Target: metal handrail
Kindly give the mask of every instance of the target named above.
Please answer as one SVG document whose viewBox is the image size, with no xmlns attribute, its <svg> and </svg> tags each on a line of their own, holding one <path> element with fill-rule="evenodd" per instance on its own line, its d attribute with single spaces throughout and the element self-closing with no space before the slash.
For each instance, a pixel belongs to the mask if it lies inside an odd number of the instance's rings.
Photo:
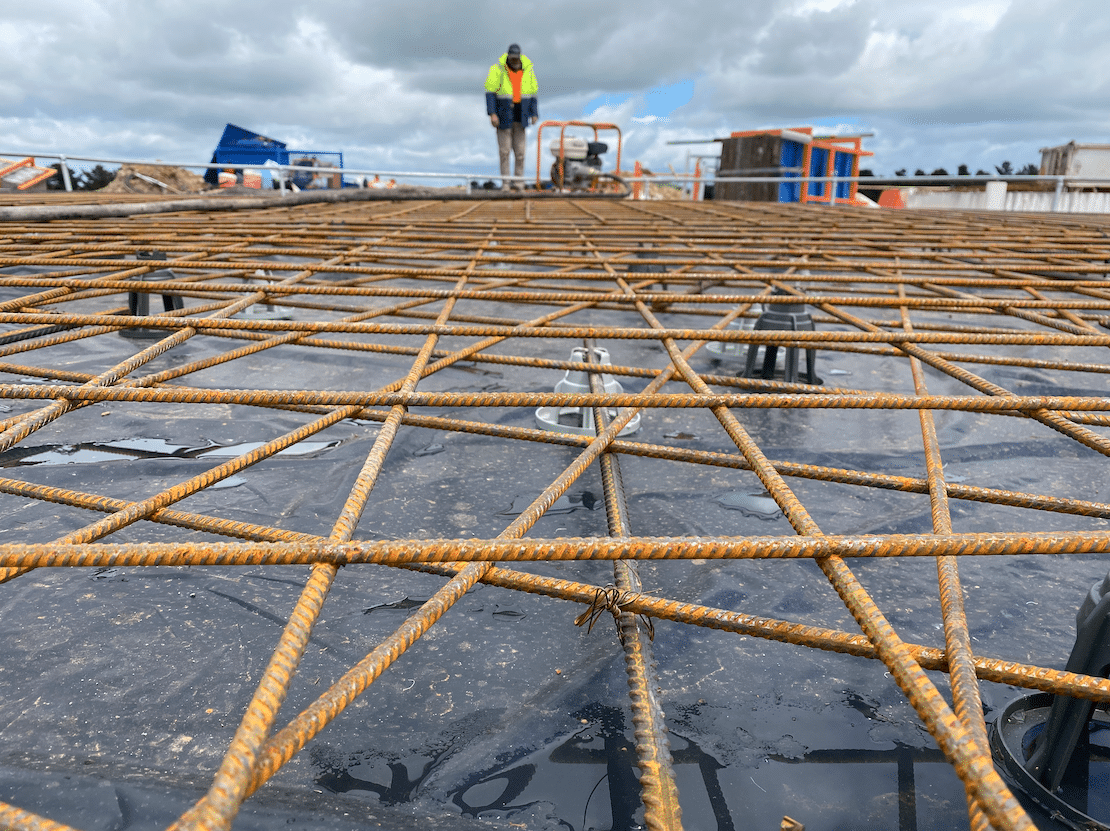
<svg viewBox="0 0 1110 831">
<path fill-rule="evenodd" d="M 1025 183 L 1054 182 L 1057 198 L 1067 187 L 1078 185 L 1110 188 L 1110 177 L 1027 174 L 988 174 L 984 175 L 926 175 L 877 177 L 873 176 L 801 176 L 795 175 L 773 176 L 712 176 L 712 183 L 753 183 L 764 184 L 779 183 L 826 182 L 837 183 L 852 182 L 887 187 L 924 186 L 956 181 L 969 184 L 984 184 L 990 182 Z M 271 162 L 264 164 L 243 164 L 152 161 L 66 154 L 50 151 L 0 152 L 0 156 L 17 156 L 60 160 L 65 190 L 72 190 L 66 162 L 71 161 L 192 169 L 243 170 L 268 169 L 274 171 L 303 172 L 307 169 L 300 165 L 284 165 Z M 458 172 L 396 171 L 356 168 L 312 167 L 312 173 L 386 177 L 394 179 L 442 179 L 463 181 L 467 194 L 472 192 L 471 183 L 475 180 L 496 178 L 514 182 L 530 182 L 533 176 L 492 176 L 488 173 Z M 645 183 L 700 183 L 710 178 L 704 175 L 671 173 L 667 174 L 644 174 L 626 181 Z M 285 195 L 285 182 L 282 178 L 280 190 Z"/>
<path fill-rule="evenodd" d="M 187 169 L 226 170 L 277 170 L 295 172 L 310 170 L 315 174 L 334 174 L 375 176 L 392 178 L 441 179 L 461 180 L 465 182 L 470 193 L 470 181 L 478 179 L 502 178 L 525 182 L 531 180 L 528 176 L 492 177 L 486 173 L 395 171 L 354 168 L 317 167 L 307 168 L 301 165 L 290 164 L 286 165 L 271 162 L 264 164 L 257 163 L 247 164 L 154 161 L 62 154 L 56 152 L 24 151 L 6 152 L 0 151 L 0 156 L 58 159 L 62 163 L 63 178 L 69 178 L 65 162 L 76 161 L 125 165 L 138 165 L 156 167 L 171 167 Z"/>
</svg>

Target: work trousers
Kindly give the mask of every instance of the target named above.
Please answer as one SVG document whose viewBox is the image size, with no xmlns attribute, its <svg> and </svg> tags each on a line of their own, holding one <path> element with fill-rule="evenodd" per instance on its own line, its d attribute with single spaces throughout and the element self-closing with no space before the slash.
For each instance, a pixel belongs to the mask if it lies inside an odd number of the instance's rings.
<svg viewBox="0 0 1110 831">
<path fill-rule="evenodd" d="M 500 161 L 500 171 L 502 176 L 509 176 L 509 163 L 510 151 L 515 157 L 515 168 L 513 176 L 522 176 L 524 172 L 525 142 L 525 126 L 520 122 L 513 122 L 510 129 L 496 129 Z M 515 187 L 520 187 L 524 183 L 512 183 Z M 508 183 L 503 182 L 503 186 Z"/>
</svg>

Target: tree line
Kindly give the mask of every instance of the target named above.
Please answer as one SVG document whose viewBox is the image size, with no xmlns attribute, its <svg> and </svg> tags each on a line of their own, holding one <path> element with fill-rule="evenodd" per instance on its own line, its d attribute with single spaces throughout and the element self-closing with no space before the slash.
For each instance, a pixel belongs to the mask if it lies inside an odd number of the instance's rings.
<svg viewBox="0 0 1110 831">
<path fill-rule="evenodd" d="M 1029 163 L 1016 170 L 1010 161 L 1004 161 L 999 165 L 994 166 L 998 175 L 1004 176 L 1021 175 L 1036 175 L 1040 172 L 1039 164 Z M 919 168 L 914 172 L 913 176 L 947 176 L 951 175 L 945 168 L 939 167 L 928 173 L 923 169 Z M 968 176 L 972 175 L 967 164 L 960 164 L 955 175 L 960 176 Z M 894 171 L 894 177 L 904 177 L 909 175 L 906 168 Z M 985 176 L 994 175 L 982 169 L 978 169 L 974 175 L 979 176 Z M 869 170 L 860 170 L 860 176 L 874 176 L 873 172 Z"/>
<path fill-rule="evenodd" d="M 93 169 L 77 173 L 67 165 L 66 169 L 68 172 L 73 190 L 97 190 L 104 187 L 115 179 L 115 171 L 104 168 L 101 164 L 97 164 Z M 50 166 L 56 171 L 56 175 L 46 181 L 47 190 L 64 190 L 65 186 L 62 173 L 62 166 L 60 162 Z"/>
</svg>

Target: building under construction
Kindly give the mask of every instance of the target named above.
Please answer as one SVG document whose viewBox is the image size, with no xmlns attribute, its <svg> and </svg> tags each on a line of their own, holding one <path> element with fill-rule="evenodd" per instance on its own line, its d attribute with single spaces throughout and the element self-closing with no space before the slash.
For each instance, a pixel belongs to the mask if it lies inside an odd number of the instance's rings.
<svg viewBox="0 0 1110 831">
<path fill-rule="evenodd" d="M 0 208 L 0 482 L 1 826 L 14 829 L 591 829 L 919 829 L 1056 827 L 1020 788 L 1006 755 L 1021 756 L 1054 698 L 1097 703 L 1078 752 L 1061 757 L 1072 802 L 1106 821 L 1104 721 L 1110 686 L 1095 659 L 1064 669 L 1075 640 L 1075 611 L 1108 571 L 1110 221 L 1106 217 L 879 210 L 765 202 L 643 202 L 597 198 L 382 198 L 381 192 L 349 191 L 221 200 L 31 195 Z"/>
</svg>

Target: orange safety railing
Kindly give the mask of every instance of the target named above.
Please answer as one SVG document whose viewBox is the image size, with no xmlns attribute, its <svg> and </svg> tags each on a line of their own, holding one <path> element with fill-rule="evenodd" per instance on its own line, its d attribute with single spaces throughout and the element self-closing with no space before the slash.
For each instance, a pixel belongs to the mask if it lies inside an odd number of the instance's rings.
<svg viewBox="0 0 1110 831">
<path fill-rule="evenodd" d="M 14 162 L 3 160 L 0 164 L 0 177 L 5 176 L 21 168 L 28 167 L 39 171 L 16 186 L 16 190 L 27 190 L 42 181 L 58 174 L 53 168 L 41 169 L 36 165 L 34 157 L 26 157 Z"/>
<path fill-rule="evenodd" d="M 835 166 L 835 155 L 847 153 L 852 156 L 852 164 L 851 177 L 859 177 L 860 157 L 874 155 L 869 151 L 861 150 L 861 137 L 827 137 L 813 139 L 812 145 L 807 145 L 805 155 L 807 172 L 805 175 L 819 177 L 832 177 L 836 175 Z M 858 189 L 858 182 L 852 180 L 849 184 L 849 194 L 847 198 L 836 196 L 835 190 L 836 182 L 822 182 L 822 191 L 820 195 L 809 194 L 806 186 L 801 189 L 800 202 L 822 202 L 830 204 L 851 204 L 855 202 Z M 813 146 L 827 151 L 824 170 L 813 169 L 810 159 Z"/>
</svg>

